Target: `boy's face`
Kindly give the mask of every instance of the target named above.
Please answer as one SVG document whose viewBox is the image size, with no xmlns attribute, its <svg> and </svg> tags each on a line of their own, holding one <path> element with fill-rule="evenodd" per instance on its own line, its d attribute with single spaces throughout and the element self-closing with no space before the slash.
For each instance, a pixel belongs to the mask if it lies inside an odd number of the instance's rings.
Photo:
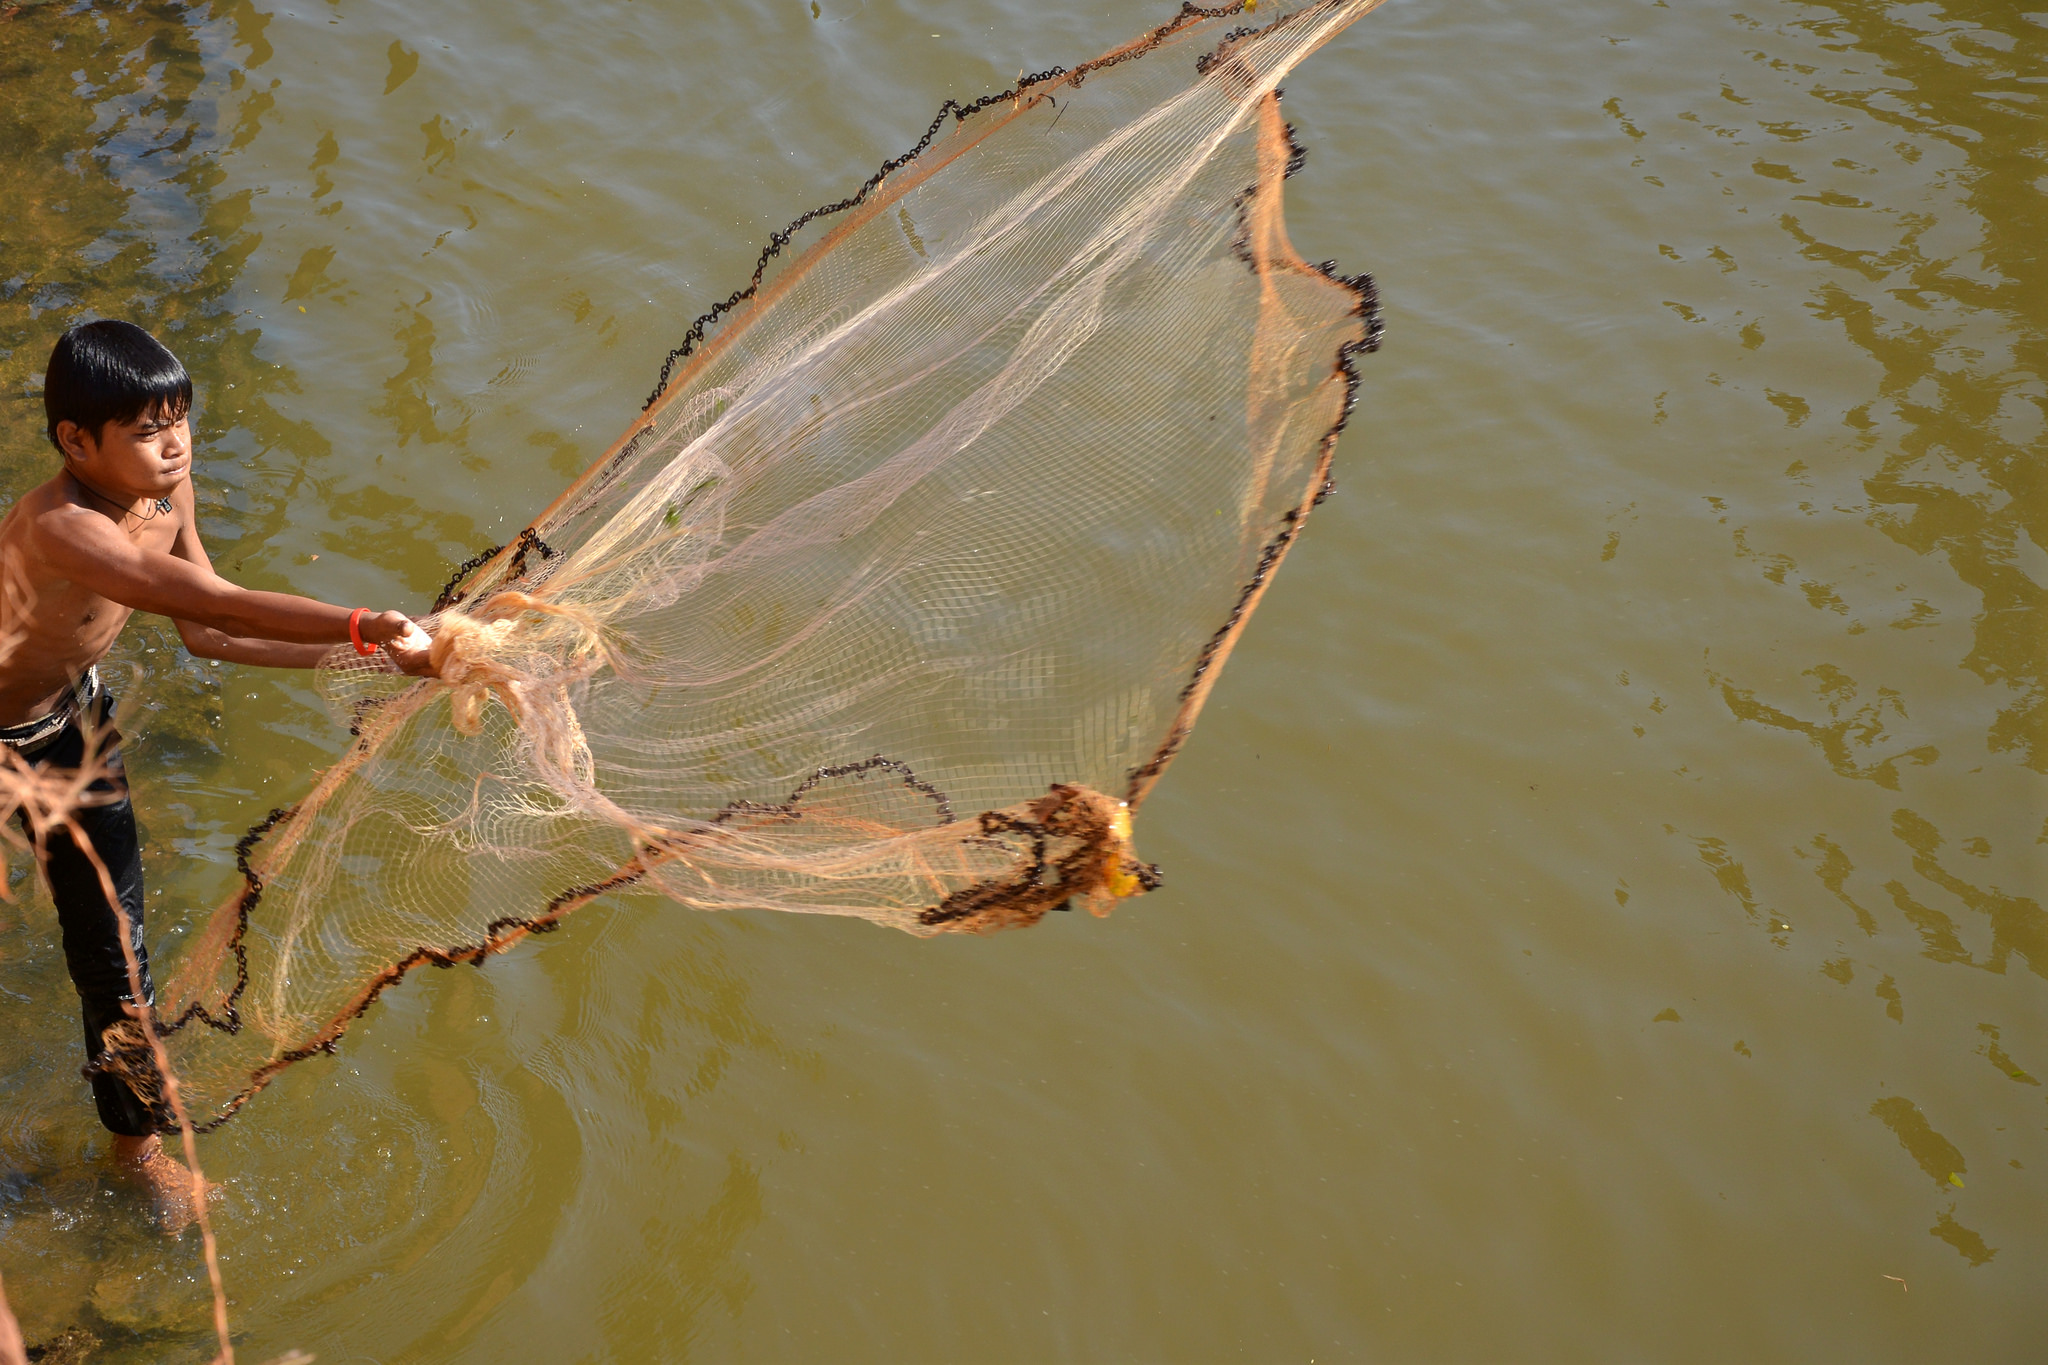
<svg viewBox="0 0 2048 1365">
<path fill-rule="evenodd" d="M 158 410 L 125 422 L 110 421 L 96 434 L 73 422 L 60 422 L 57 433 L 72 470 L 109 493 L 137 496 L 166 496 L 186 478 L 191 462 L 191 441 L 188 414 Z"/>
</svg>

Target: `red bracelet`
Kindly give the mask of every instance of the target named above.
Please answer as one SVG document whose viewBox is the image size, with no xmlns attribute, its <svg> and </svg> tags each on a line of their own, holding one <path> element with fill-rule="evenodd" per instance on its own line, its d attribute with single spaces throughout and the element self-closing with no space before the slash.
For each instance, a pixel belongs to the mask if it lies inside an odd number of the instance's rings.
<svg viewBox="0 0 2048 1365">
<path fill-rule="evenodd" d="M 350 639 L 357 653 L 363 656 L 368 656 L 377 653 L 378 646 L 366 643 L 360 632 L 360 619 L 370 610 L 365 607 L 358 607 L 351 612 L 348 623 Z"/>
</svg>

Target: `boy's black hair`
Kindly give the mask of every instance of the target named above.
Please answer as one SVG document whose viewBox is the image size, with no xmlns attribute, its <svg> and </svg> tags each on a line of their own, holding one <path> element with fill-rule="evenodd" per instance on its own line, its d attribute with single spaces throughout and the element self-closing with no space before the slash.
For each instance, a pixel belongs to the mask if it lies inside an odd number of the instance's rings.
<svg viewBox="0 0 2048 1365">
<path fill-rule="evenodd" d="M 46 372 L 43 395 L 50 441 L 63 453 L 56 431 L 61 421 L 72 421 L 98 437 L 109 422 L 129 422 L 148 413 L 164 412 L 175 418 L 191 410 L 193 383 L 180 361 L 148 332 L 130 322 L 101 320 L 74 325 L 62 335 L 53 349 Z"/>
</svg>

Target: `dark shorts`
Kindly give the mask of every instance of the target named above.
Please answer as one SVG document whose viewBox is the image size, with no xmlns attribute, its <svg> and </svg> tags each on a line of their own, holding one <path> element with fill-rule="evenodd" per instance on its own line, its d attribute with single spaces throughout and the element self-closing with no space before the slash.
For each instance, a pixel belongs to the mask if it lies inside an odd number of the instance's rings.
<svg viewBox="0 0 2048 1365">
<path fill-rule="evenodd" d="M 79 713 L 96 717 L 92 745 L 109 771 L 88 789 L 94 798 L 107 803 L 81 806 L 73 816 L 107 869 L 129 922 L 133 950 L 140 966 L 145 1004 L 155 1004 L 144 940 L 144 888 L 138 836 L 118 746 L 120 736 L 111 724 L 112 698 L 96 686 L 60 729 L 15 747 L 22 757 L 40 767 L 77 769 L 86 762 L 88 743 Z M 36 849 L 56 908 L 67 965 L 81 1005 L 88 1062 L 101 1054 L 105 1029 L 129 1017 L 124 1007 L 132 999 L 129 973 L 120 938 L 119 920 L 106 898 L 98 870 L 66 831 L 51 831 Z M 100 1120 L 112 1133 L 140 1137 L 159 1131 L 159 1115 L 119 1076 L 88 1071 Z M 9 738 L 9 730 L 0 729 L 0 742 Z"/>
</svg>

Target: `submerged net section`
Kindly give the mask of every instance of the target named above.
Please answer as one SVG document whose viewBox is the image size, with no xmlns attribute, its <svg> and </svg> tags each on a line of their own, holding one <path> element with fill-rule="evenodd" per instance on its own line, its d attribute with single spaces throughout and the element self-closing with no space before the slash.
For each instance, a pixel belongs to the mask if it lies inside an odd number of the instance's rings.
<svg viewBox="0 0 2048 1365">
<path fill-rule="evenodd" d="M 1326 482 L 1331 452 L 1356 387 L 1350 358 L 1378 341 L 1372 285 L 1297 258 L 1281 223 L 1282 183 L 1303 158 L 1277 107 L 1284 73 L 1379 0 L 1328 0 L 1263 25 L 1195 6 L 1123 49 L 939 115 L 925 139 L 850 197 L 777 234 L 752 282 L 692 328 L 640 418 L 513 543 L 457 576 L 431 626 L 439 679 L 417 681 L 343 652 L 325 680 L 357 743 L 299 804 L 253 831 L 239 851 L 245 884 L 171 973 L 159 1012 L 194 1112 L 222 1122 L 284 1067 L 332 1046 L 377 996 L 417 966 L 478 962 L 615 889 L 654 889 L 684 905 L 854 915 L 919 934 L 1024 926 L 1078 898 L 1099 912 L 1157 881 L 1131 847 L 1131 816 L 1183 742 L 1234 640 Z M 116 1046 L 103 1063 L 148 1071 Z"/>
</svg>

